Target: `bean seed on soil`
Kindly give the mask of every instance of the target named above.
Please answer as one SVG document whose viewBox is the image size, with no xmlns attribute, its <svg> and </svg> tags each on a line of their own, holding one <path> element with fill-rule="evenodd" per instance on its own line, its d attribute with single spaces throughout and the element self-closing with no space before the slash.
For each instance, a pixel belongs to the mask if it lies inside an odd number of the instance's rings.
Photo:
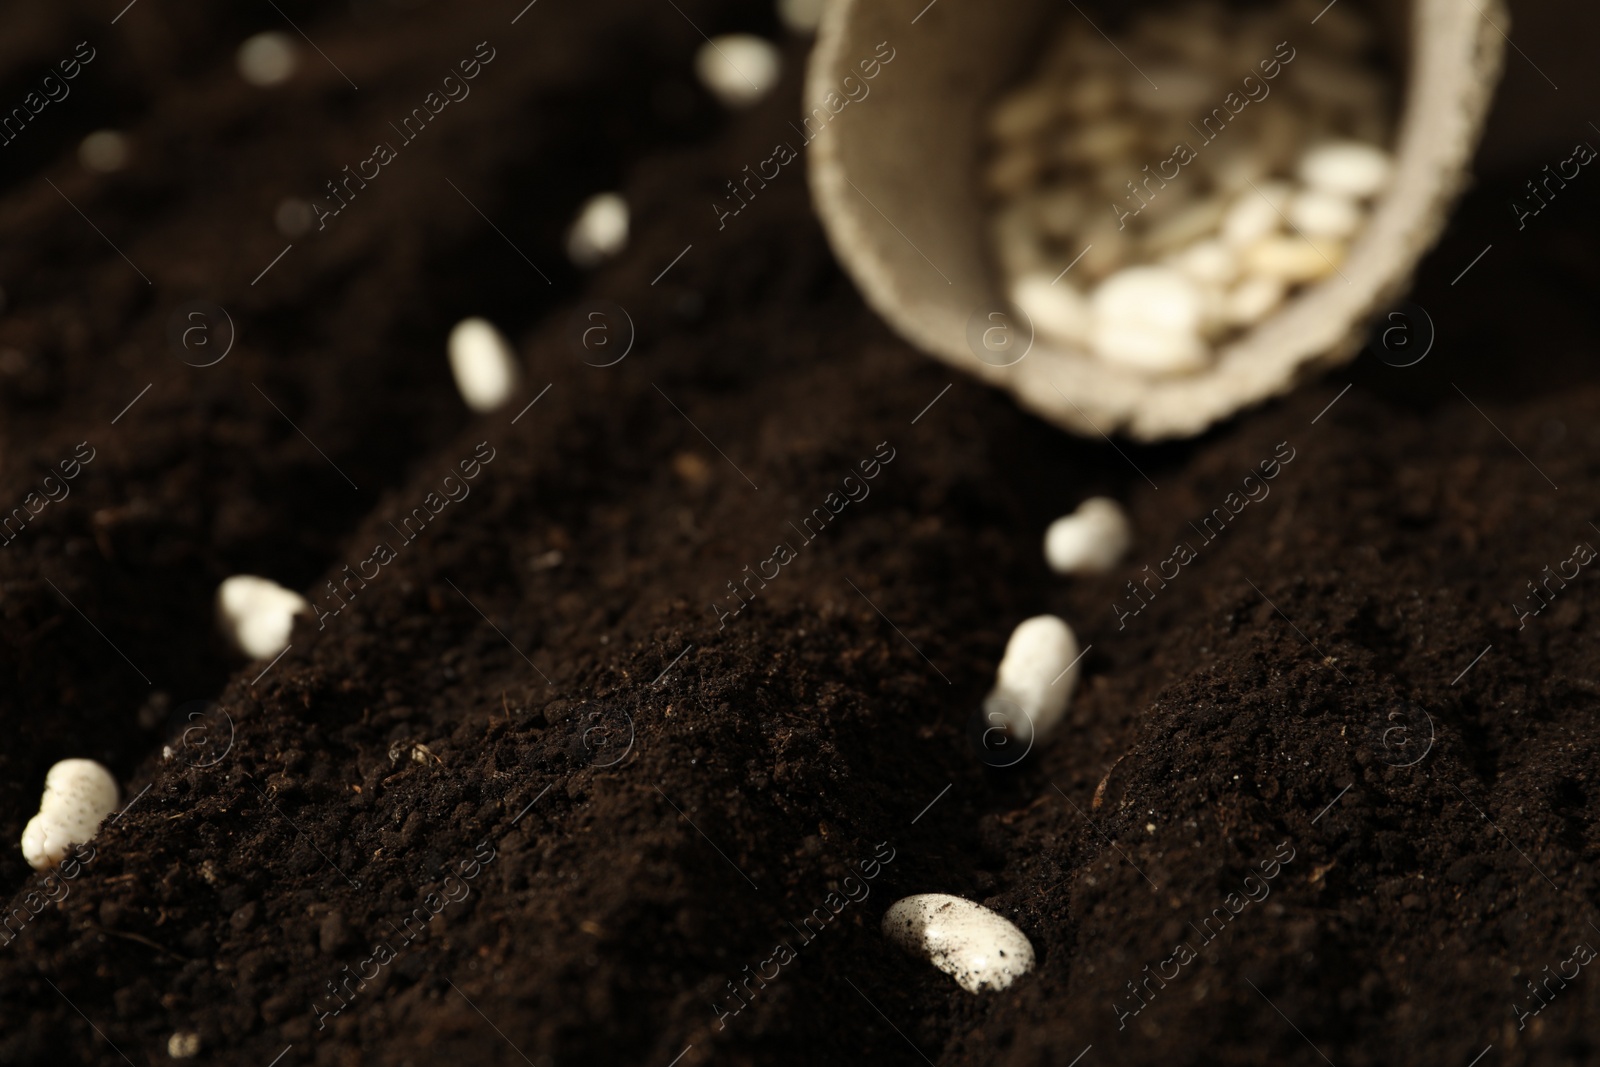
<svg viewBox="0 0 1600 1067">
<path fill-rule="evenodd" d="M 502 334 L 484 318 L 473 317 L 460 321 L 452 330 L 447 343 L 448 360 L 458 389 L 465 403 L 475 412 L 484 413 L 495 410 L 507 402 L 514 391 L 520 375 L 519 368 L 510 346 Z"/>
<path fill-rule="evenodd" d="M 1093 497 L 1082 502 L 1072 513 L 1053 522 L 1047 530 L 1045 538 L 1045 556 L 1050 568 L 1058 573 L 1106 573 L 1118 563 L 1131 545 L 1132 529 L 1126 514 L 1117 502 L 1107 497 Z"/>
<path fill-rule="evenodd" d="M 287 646 L 295 615 L 309 612 L 310 606 L 303 596 L 268 579 L 251 575 L 236 575 L 222 581 L 217 592 L 218 621 L 225 634 L 237 649 L 253 659 L 268 659 L 277 655 Z"/>
<path fill-rule="evenodd" d="M 1055 615 L 1041 615 L 1022 621 L 1012 633 L 997 671 L 996 683 L 985 701 L 985 710 L 992 710 L 1011 732 L 1023 740 L 1041 740 L 1053 730 L 1065 712 L 1078 677 L 1079 645 L 1070 627 Z M 1020 719 L 1013 709 L 1020 709 Z"/>
<path fill-rule="evenodd" d="M 49 870 L 60 864 L 72 845 L 89 843 L 106 816 L 116 809 L 119 797 L 118 784 L 110 771 L 96 761 L 85 759 L 68 759 L 56 763 L 47 774 L 39 811 L 27 824 L 21 837 L 21 846 L 25 859 L 35 870 Z"/>
<path fill-rule="evenodd" d="M 910 953 L 926 959 L 971 993 L 1003 990 L 1034 966 L 1034 953 L 1028 938 L 1005 917 L 973 901 L 947 894 L 929 893 L 907 897 L 890 906 L 881 923 L 886 937 Z"/>
</svg>

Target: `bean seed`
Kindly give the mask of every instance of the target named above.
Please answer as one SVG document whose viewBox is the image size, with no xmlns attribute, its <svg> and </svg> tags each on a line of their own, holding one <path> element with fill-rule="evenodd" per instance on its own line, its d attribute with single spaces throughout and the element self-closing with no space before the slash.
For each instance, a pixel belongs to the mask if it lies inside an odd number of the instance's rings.
<svg viewBox="0 0 1600 1067">
<path fill-rule="evenodd" d="M 884 935 L 905 950 L 923 958 L 950 976 L 968 993 L 1003 990 L 1034 967 L 1034 951 L 1026 936 L 1011 922 L 995 912 L 972 901 L 947 894 L 927 893 L 900 899 L 887 910 L 881 923 Z"/>
<path fill-rule="evenodd" d="M 1373 196 L 1387 183 L 1391 168 L 1390 158 L 1386 152 L 1372 145 L 1353 141 L 1345 141 L 1319 145 L 1306 152 L 1300 163 L 1299 176 L 1307 185 L 1323 191 L 1359 199 Z"/>
</svg>

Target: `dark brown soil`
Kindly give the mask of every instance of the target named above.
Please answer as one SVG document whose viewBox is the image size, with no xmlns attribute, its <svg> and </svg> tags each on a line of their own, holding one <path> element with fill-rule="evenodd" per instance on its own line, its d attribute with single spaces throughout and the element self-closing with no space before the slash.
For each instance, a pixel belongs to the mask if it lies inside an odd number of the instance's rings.
<svg viewBox="0 0 1600 1067">
<path fill-rule="evenodd" d="M 79 2 L 8 16 L 0 94 L 9 102 L 86 37 L 98 51 L 73 95 L 1 150 L 0 507 L 18 504 L 85 440 L 95 458 L 0 554 L 0 841 L 16 841 L 55 759 L 93 756 L 115 769 L 133 801 L 67 881 L 46 881 L 0 848 L 11 935 L 0 947 L 0 1063 L 163 1063 L 171 1034 L 198 1033 L 203 1063 L 790 1064 L 1473 1063 L 1563 1063 L 1593 1060 L 1600 986 L 1577 962 L 1600 938 L 1600 765 L 1590 733 L 1600 694 L 1590 567 L 1531 601 L 1528 585 L 1600 537 L 1600 385 L 1593 367 L 1599 214 L 1582 178 L 1520 232 L 1506 202 L 1560 147 L 1485 176 L 1411 294 L 1438 334 L 1424 362 L 1399 370 L 1371 357 L 1195 441 L 1150 448 L 1072 440 L 906 347 L 864 309 L 813 221 L 800 167 L 789 167 L 720 232 L 710 204 L 791 130 L 804 43 L 789 43 L 784 89 L 751 113 L 725 119 L 689 77 L 697 30 L 779 33 L 765 5 L 540 2 L 529 11 L 358 6 L 352 15 L 283 6 L 359 87 L 322 63 L 279 92 L 246 91 L 231 68 L 235 42 L 280 18 L 142 0 L 122 17 Z M 1090 649 L 1067 726 L 1015 769 L 986 768 L 966 732 L 1015 622 L 1045 610 L 1063 615 Z M 963 894 L 1009 915 L 1033 941 L 1039 966 L 1005 993 L 976 997 L 885 945 L 877 923 L 892 900 L 923 890 Z M 344 213 L 254 280 L 286 243 L 270 222 L 283 196 L 309 197 L 483 40 L 497 51 L 481 78 Z M 322 607 L 276 664 L 240 664 L 213 633 L 210 598 L 222 577 L 261 572 L 304 590 Z M 1126 501 L 1138 540 L 1115 575 L 1066 582 L 1045 571 L 1038 543 L 1047 522 L 1097 491 Z M 442 359 L 449 325 L 485 313 L 518 339 L 526 387 L 503 413 L 469 419 Z M 589 279 L 566 266 L 560 236 L 583 196 L 615 186 L 628 194 L 635 231 L 626 256 Z M 226 307 L 241 335 L 227 360 L 195 369 L 168 342 L 169 320 L 193 298 Z M 637 337 L 625 360 L 599 369 L 571 337 L 596 300 L 621 305 Z M 113 124 L 135 135 L 135 165 L 114 178 L 85 175 L 72 157 L 83 132 Z M 886 856 L 864 900 L 845 904 L 810 943 L 795 928 L 867 860 Z M 730 591 L 782 543 L 795 557 L 735 616 Z M 794 527 L 855 472 L 860 496 L 809 541 Z M 396 527 L 452 484 L 469 488 L 409 541 Z M 1198 557 L 1129 608 L 1180 541 Z M 1269 496 L 1240 506 L 1246 476 L 1276 458 Z M 782 942 L 797 958 L 734 992 Z"/>
</svg>

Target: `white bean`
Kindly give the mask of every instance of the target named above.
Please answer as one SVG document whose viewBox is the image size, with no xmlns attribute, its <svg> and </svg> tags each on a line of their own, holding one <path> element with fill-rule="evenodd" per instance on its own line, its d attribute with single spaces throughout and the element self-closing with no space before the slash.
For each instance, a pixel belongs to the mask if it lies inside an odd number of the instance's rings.
<svg viewBox="0 0 1600 1067">
<path fill-rule="evenodd" d="M 460 322 L 452 329 L 447 342 L 448 359 L 458 389 L 468 407 L 479 413 L 493 411 L 502 405 L 513 395 L 520 373 L 509 343 L 486 319 L 471 317 Z"/>
<path fill-rule="evenodd" d="M 253 659 L 270 659 L 287 647 L 295 615 L 310 612 L 310 605 L 303 596 L 268 579 L 251 575 L 235 575 L 224 580 L 218 588 L 216 600 L 218 619 L 223 631 L 240 651 Z"/>
<path fill-rule="evenodd" d="M 903 898 L 891 906 L 885 914 L 881 924 L 884 935 L 907 951 L 925 959 L 950 976 L 968 993 L 1003 990 L 1034 967 L 1034 952 L 1028 938 L 1009 920 L 978 903 L 948 894 L 928 893 Z"/>
<path fill-rule="evenodd" d="M 1344 246 L 1339 242 L 1278 235 L 1264 239 L 1248 248 L 1243 256 L 1244 269 L 1248 273 L 1279 279 L 1292 284 L 1301 284 L 1317 280 L 1335 272 L 1343 259 Z"/>
<path fill-rule="evenodd" d="M 795 34 L 814 34 L 820 24 L 824 4 L 823 0 L 777 0 L 777 12 L 786 29 Z"/>
<path fill-rule="evenodd" d="M 1225 295 L 1222 316 L 1225 323 L 1232 326 L 1249 327 L 1261 321 L 1281 304 L 1287 295 L 1287 285 L 1280 279 L 1262 276 L 1255 276 L 1244 279 Z"/>
<path fill-rule="evenodd" d="M 1225 285 L 1234 280 L 1238 272 L 1238 261 L 1233 251 L 1219 239 L 1209 239 L 1197 242 L 1169 257 L 1169 263 L 1194 281 L 1207 285 Z"/>
<path fill-rule="evenodd" d="M 1082 502 L 1075 511 L 1054 521 L 1046 531 L 1044 546 L 1046 560 L 1052 570 L 1060 574 L 1079 573 L 1099 574 L 1111 570 L 1126 553 L 1132 542 L 1132 529 L 1126 514 L 1115 500 L 1105 497 L 1092 497 Z"/>
<path fill-rule="evenodd" d="M 100 173 L 113 173 L 122 169 L 127 165 L 131 150 L 131 143 L 127 136 L 115 130 L 101 130 L 89 134 L 80 143 L 78 151 L 80 163 L 88 170 Z"/>
<path fill-rule="evenodd" d="M 1090 279 L 1102 278 L 1120 269 L 1130 256 L 1132 242 L 1130 238 L 1131 230 L 1120 228 L 1114 216 L 1107 212 L 1085 228 L 1082 236 L 1085 248 L 1070 253 L 1076 256 L 1080 250 L 1084 255 L 1073 271 Z"/>
<path fill-rule="evenodd" d="M 1092 339 L 1093 351 L 1102 361 L 1157 376 L 1184 374 L 1203 369 L 1208 363 L 1208 350 L 1198 336 L 1200 324 L 1197 317 L 1196 332 L 1188 334 L 1122 322 L 1096 322 Z"/>
<path fill-rule="evenodd" d="M 593 195 L 583 203 L 567 237 L 567 249 L 569 256 L 576 265 L 586 268 L 592 267 L 620 253 L 626 245 L 629 232 L 629 212 L 627 202 L 621 195 L 610 192 Z"/>
<path fill-rule="evenodd" d="M 189 1059 L 197 1056 L 201 1048 L 201 1041 L 198 1033 L 191 1031 L 178 1031 L 169 1036 L 167 1047 L 169 1057 L 173 1059 Z"/>
<path fill-rule="evenodd" d="M 1211 154 L 1207 162 L 1213 182 L 1220 191 L 1230 195 L 1251 192 L 1250 182 L 1259 186 L 1266 178 L 1266 171 L 1260 154 L 1254 145 L 1240 141 L 1201 150 Z M 1197 161 L 1190 166 L 1201 166 Z"/>
<path fill-rule="evenodd" d="M 1026 722 L 1007 722 L 1022 741 L 1041 740 L 1051 732 L 1065 713 L 1078 677 L 1079 646 L 1071 628 L 1057 616 L 1043 615 L 1027 619 L 1017 626 L 1008 641 L 989 700 L 1014 704 L 1026 718 Z"/>
<path fill-rule="evenodd" d="M 295 41 L 283 32 L 268 31 L 254 35 L 243 42 L 236 53 L 236 67 L 241 77 L 250 85 L 262 88 L 274 87 L 287 81 L 294 73 L 298 58 L 298 49 Z"/>
<path fill-rule="evenodd" d="M 1287 206 L 1293 191 L 1284 183 L 1268 182 L 1241 191 L 1224 218 L 1221 231 L 1223 240 L 1232 247 L 1241 248 L 1252 245 L 1280 229 L 1282 222 L 1281 209 Z"/>
<path fill-rule="evenodd" d="M 1361 222 L 1361 210 L 1355 201 L 1347 197 L 1313 189 L 1309 189 L 1297 195 L 1291 202 L 1286 213 L 1291 224 L 1308 237 L 1347 238 L 1354 234 Z"/>
<path fill-rule="evenodd" d="M 697 50 L 694 63 L 696 74 L 702 84 L 725 106 L 731 109 L 748 108 L 763 99 L 777 84 L 781 69 L 780 53 L 771 43 L 755 35 L 734 33 L 711 38 Z"/>
<path fill-rule="evenodd" d="M 1043 272 L 1028 273 L 1011 285 L 1011 304 L 1026 315 L 1039 335 L 1057 343 L 1081 346 L 1087 343 L 1090 334 L 1092 318 L 1087 300 L 1067 280 L 1055 281 L 1054 276 Z"/>
<path fill-rule="evenodd" d="M 1200 299 L 1196 286 L 1180 272 L 1163 266 L 1128 267 L 1107 278 L 1096 290 L 1093 297 L 1093 306 L 1097 324 L 1104 323 L 1145 327 L 1178 334 L 1191 334 L 1196 330 L 1200 316 Z"/>
<path fill-rule="evenodd" d="M 1380 191 L 1388 182 L 1392 167 L 1389 155 L 1377 146 L 1357 141 L 1343 141 L 1322 144 L 1308 150 L 1302 157 L 1299 168 L 1299 176 L 1306 184 L 1322 191 L 1359 199 L 1370 197 Z"/>
<path fill-rule="evenodd" d="M 26 825 L 21 840 L 21 848 L 28 863 L 36 870 L 51 870 L 63 861 L 72 845 L 89 843 L 104 819 L 118 804 L 119 792 L 116 780 L 106 768 L 92 759 L 68 759 L 55 764 L 47 774 L 39 812 Z"/>
</svg>

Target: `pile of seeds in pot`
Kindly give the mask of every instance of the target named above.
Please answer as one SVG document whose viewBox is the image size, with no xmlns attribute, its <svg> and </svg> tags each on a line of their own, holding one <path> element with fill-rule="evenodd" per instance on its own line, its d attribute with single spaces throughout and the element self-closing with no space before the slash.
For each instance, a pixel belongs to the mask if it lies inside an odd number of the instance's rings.
<svg viewBox="0 0 1600 1067">
<path fill-rule="evenodd" d="M 987 117 L 990 148 L 981 179 L 992 206 L 992 241 L 1008 298 L 1030 321 L 1039 340 L 1149 375 L 1174 375 L 1205 369 L 1215 348 L 1259 324 L 1304 287 L 1335 276 L 1391 175 L 1389 144 L 1394 86 L 1380 64 L 1375 29 L 1350 5 L 1298 1 L 1269 8 L 1232 9 L 1201 1 L 1135 14 L 1121 32 L 1070 10 L 1031 80 L 1000 98 Z"/>
</svg>

